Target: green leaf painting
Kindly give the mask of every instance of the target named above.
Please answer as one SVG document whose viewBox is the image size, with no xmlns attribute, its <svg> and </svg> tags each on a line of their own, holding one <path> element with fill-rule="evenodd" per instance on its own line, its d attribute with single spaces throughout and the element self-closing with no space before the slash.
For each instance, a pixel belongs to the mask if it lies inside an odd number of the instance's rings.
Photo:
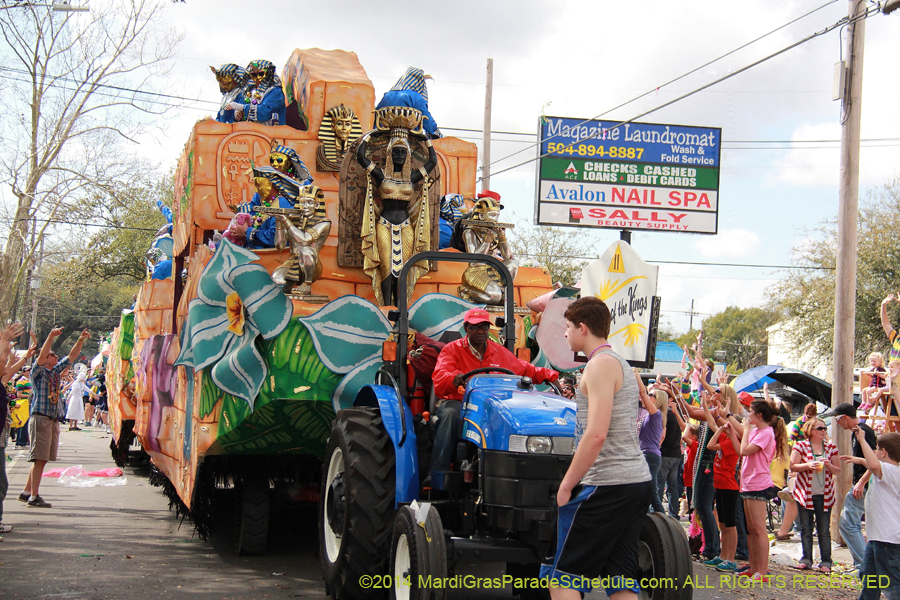
<svg viewBox="0 0 900 600">
<path fill-rule="evenodd" d="M 335 413 L 331 402 L 332 396 L 342 379 L 341 375 L 329 370 L 319 358 L 307 329 L 297 320 L 292 320 L 280 335 L 270 340 L 258 342 L 258 349 L 268 365 L 268 375 L 260 390 L 252 412 L 246 402 L 220 390 L 205 371 L 202 379 L 199 411 L 201 418 L 211 414 L 220 398 L 222 402 L 217 439 L 208 452 L 214 454 L 270 454 L 284 452 L 323 454 Z"/>
</svg>

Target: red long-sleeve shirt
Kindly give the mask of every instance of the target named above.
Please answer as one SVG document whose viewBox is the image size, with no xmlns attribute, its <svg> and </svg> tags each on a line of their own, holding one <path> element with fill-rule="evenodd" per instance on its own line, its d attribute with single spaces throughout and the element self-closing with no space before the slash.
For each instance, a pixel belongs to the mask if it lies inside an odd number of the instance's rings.
<svg viewBox="0 0 900 600">
<path fill-rule="evenodd" d="M 456 375 L 463 374 L 475 369 L 486 367 L 498 367 L 507 369 L 519 375 L 529 376 L 535 383 L 558 380 L 559 374 L 553 369 L 537 367 L 525 361 L 519 359 L 506 348 L 498 343 L 488 340 L 485 352 L 481 361 L 473 354 L 468 342 L 468 336 L 446 344 L 438 357 L 433 375 L 436 397 L 461 400 L 462 395 L 452 383 Z"/>
</svg>

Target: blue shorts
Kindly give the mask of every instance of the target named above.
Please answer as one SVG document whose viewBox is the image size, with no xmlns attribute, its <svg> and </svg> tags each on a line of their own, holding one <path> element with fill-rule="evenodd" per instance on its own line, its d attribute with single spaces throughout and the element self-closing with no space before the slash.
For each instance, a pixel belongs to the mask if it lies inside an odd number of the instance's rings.
<svg viewBox="0 0 900 600">
<path fill-rule="evenodd" d="M 741 492 L 741 498 L 744 500 L 759 500 L 767 502 L 775 498 L 779 490 L 777 487 L 773 486 L 772 487 L 758 491 L 749 491 Z"/>
<path fill-rule="evenodd" d="M 552 561 L 541 565 L 540 578 L 551 578 L 553 586 L 574 589 L 588 594 L 596 586 L 603 585 L 608 595 L 627 589 L 640 594 L 639 580 L 638 549 L 641 529 L 647 513 L 654 486 L 652 481 L 638 483 L 604 486 L 584 486 L 568 503 L 558 508 L 557 539 L 551 542 Z"/>
</svg>

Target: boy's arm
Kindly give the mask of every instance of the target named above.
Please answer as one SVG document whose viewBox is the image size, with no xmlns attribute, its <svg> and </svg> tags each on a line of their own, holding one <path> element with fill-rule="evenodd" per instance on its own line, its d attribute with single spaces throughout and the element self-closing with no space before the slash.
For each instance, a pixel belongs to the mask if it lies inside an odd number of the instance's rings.
<svg viewBox="0 0 900 600">
<path fill-rule="evenodd" d="M 709 400 L 707 396 L 701 394 L 701 403 L 703 410 L 705 419 L 709 425 L 710 429 L 714 432 L 717 432 L 719 428 L 718 427 L 712 414 L 709 407 Z"/>
<path fill-rule="evenodd" d="M 7 376 L 10 376 L 15 373 L 19 371 L 25 364 L 34 354 L 36 351 L 36 345 L 33 345 L 17 362 L 10 366 L 7 370 Z"/>
<path fill-rule="evenodd" d="M 707 445 L 707 449 L 717 451 L 721 449 L 721 447 L 718 440 L 724 429 L 720 428 L 715 431 L 713 436 L 710 440 Z"/>
<path fill-rule="evenodd" d="M 875 454 L 873 449 L 869 446 L 865 439 L 865 433 L 861 428 L 857 428 L 854 433 L 863 452 L 868 470 L 881 480 L 882 474 L 882 470 L 881 463 Z"/>
<path fill-rule="evenodd" d="M 625 376 L 618 360 L 608 355 L 601 355 L 598 359 L 589 363 L 582 378 L 588 397 L 588 413 L 587 426 L 559 488 L 556 501 L 560 507 L 571 499 L 571 492 L 594 463 L 604 444 L 608 433 L 616 384 L 622 385 L 621 377 Z"/>
<path fill-rule="evenodd" d="M 880 314 L 882 327 L 886 335 L 890 337 L 893 328 L 890 322 L 887 310 L 887 306 L 895 297 L 893 293 L 891 293 L 882 301 L 881 306 L 881 312 Z"/>
<path fill-rule="evenodd" d="M 6 326 L 0 333 L 0 365 L 6 366 L 8 358 L 11 352 L 11 342 L 19 337 L 24 330 L 24 326 L 19 323 L 14 323 Z"/>
<path fill-rule="evenodd" d="M 74 363 L 77 359 L 81 351 L 83 344 L 86 339 L 90 337 L 90 334 L 87 329 L 84 329 L 75 344 L 73 346 L 68 356 L 69 363 Z"/>
</svg>

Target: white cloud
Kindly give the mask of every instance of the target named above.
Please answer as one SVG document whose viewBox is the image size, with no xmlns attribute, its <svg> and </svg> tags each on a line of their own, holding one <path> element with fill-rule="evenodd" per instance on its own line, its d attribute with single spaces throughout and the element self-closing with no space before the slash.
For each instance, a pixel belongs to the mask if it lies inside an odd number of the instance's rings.
<svg viewBox="0 0 900 600">
<path fill-rule="evenodd" d="M 697 253 L 702 257 L 710 259 L 745 259 L 755 255 L 761 250 L 761 243 L 759 235 L 755 232 L 742 229 L 721 229 L 717 235 L 705 237 L 694 242 L 694 247 Z"/>
</svg>

